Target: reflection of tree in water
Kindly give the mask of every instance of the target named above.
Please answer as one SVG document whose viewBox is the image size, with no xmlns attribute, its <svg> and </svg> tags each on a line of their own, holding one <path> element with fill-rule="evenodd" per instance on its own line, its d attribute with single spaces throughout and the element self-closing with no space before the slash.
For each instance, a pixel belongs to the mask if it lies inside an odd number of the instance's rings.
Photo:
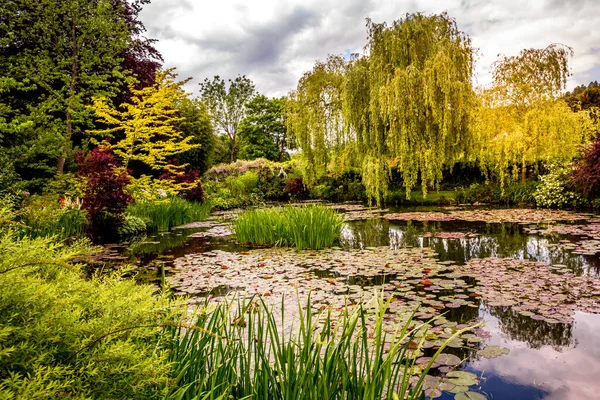
<svg viewBox="0 0 600 400">
<path fill-rule="evenodd" d="M 538 349 L 543 346 L 550 346 L 557 351 L 562 351 L 569 347 L 574 347 L 576 343 L 572 336 L 573 324 L 561 324 L 563 323 L 552 324 L 542 321 L 535 320 L 531 318 L 522 316 L 517 312 L 507 307 L 490 307 L 486 309 L 491 315 L 498 319 L 501 331 L 512 340 L 515 340 L 527 343 L 530 348 Z"/>
<path fill-rule="evenodd" d="M 362 249 L 366 247 L 385 246 L 389 244 L 389 237 L 388 233 L 389 229 L 389 221 L 382 219 L 367 219 L 369 220 L 357 221 L 345 224 L 342 230 L 340 238 L 340 244 L 343 248 L 350 249 Z"/>
<path fill-rule="evenodd" d="M 429 247 L 435 250 L 439 255 L 440 261 L 451 260 L 461 264 L 473 258 L 500 257 L 507 257 L 524 260 L 541 261 L 551 264 L 563 264 L 576 274 L 588 273 L 594 275 L 600 271 L 600 258 L 573 254 L 562 246 L 548 247 L 552 240 L 536 236 L 524 234 L 521 225 L 512 223 L 485 223 L 460 221 L 426 222 L 400 221 L 389 225 L 389 239 L 379 244 L 390 244 L 392 248 L 411 247 Z M 451 239 L 431 237 L 422 237 L 426 232 L 456 232 L 475 233 L 477 236 L 457 239 Z"/>
</svg>

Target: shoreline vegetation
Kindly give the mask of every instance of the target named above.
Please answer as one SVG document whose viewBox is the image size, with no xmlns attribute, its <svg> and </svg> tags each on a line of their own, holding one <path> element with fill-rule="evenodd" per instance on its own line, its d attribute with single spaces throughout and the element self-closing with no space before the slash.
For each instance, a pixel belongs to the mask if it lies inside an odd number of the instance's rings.
<svg viewBox="0 0 600 400">
<path fill-rule="evenodd" d="M 478 376 L 462 369 L 467 358 L 504 356 L 510 350 L 485 344 L 485 333 L 478 329 L 481 298 L 499 286 L 493 305 L 514 308 L 514 316 L 551 324 L 546 331 L 570 332 L 575 305 L 594 314 L 600 286 L 563 266 L 532 265 L 541 272 L 532 278 L 522 260 L 498 261 L 487 255 L 470 264 L 489 275 L 487 280 L 449 266 L 465 259 L 440 261 L 425 241 L 470 240 L 478 235 L 465 227 L 445 233 L 439 224 L 420 236 L 430 222 L 528 222 L 527 231 L 515 226 L 502 232 L 504 243 L 522 241 L 525 235 L 580 235 L 563 246 L 581 257 L 599 254 L 597 219 L 586 215 L 584 225 L 535 226 L 527 212 L 423 212 L 383 215 L 385 207 L 474 204 L 513 205 L 562 210 L 600 207 L 600 84 L 595 81 L 565 92 L 573 49 L 561 43 L 500 56 L 492 66 L 492 83 L 476 88 L 473 67 L 477 51 L 457 20 L 446 14 L 411 13 L 388 24 L 368 20 L 364 54 L 332 55 L 305 72 L 288 95 L 272 98 L 260 93 L 250 76 L 222 77 L 222 70 L 201 82 L 195 95 L 186 91 L 191 78 L 180 79 L 175 68 L 163 68 L 163 58 L 147 35 L 140 13 L 149 0 L 48 0 L 41 6 L 33 1 L 3 0 L 0 9 L 0 399 L 169 399 L 176 400 L 273 399 L 419 399 L 453 392 L 458 400 L 485 399 Z M 504 298 L 501 290 L 526 280 L 532 298 L 556 284 L 568 289 L 552 292 L 556 309 L 544 309 L 529 298 Z M 214 291 L 229 292 L 237 280 L 253 278 L 257 297 L 224 299 L 193 283 L 219 282 Z M 280 309 L 268 303 L 279 286 L 295 288 L 299 303 L 289 308 L 283 295 Z M 397 244 L 411 235 L 412 244 L 392 250 L 389 225 L 406 221 L 406 231 L 394 226 Z M 348 225 L 359 220 L 375 239 L 368 243 Z M 145 273 L 163 285 L 135 284 L 136 275 Z M 569 219 L 574 213 L 535 211 L 541 222 L 550 213 Z M 188 307 L 201 296 L 207 300 L 193 314 Z M 344 236 L 361 250 L 342 250 Z M 186 270 L 173 283 L 173 263 Z M 576 282 L 578 303 L 566 295 Z M 343 307 L 327 296 L 347 296 Z M 494 255 L 493 240 L 481 245 Z M 578 271 L 591 264 L 579 258 Z M 376 285 L 371 302 L 364 294 Z"/>
</svg>

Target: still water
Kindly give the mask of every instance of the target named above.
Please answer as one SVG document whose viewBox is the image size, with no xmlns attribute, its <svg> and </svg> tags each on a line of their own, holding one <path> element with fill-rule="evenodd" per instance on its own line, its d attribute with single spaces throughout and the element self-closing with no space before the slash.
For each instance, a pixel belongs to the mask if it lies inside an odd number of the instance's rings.
<svg viewBox="0 0 600 400">
<path fill-rule="evenodd" d="M 600 399 L 600 315 L 576 311 L 573 323 L 550 323 L 523 316 L 508 307 L 491 307 L 481 300 L 477 309 L 453 310 L 446 317 L 462 324 L 485 320 L 486 344 L 509 348 L 510 354 L 491 359 L 483 358 L 467 351 L 455 350 L 459 357 L 468 357 L 463 369 L 479 376 L 479 385 L 475 390 L 491 399 L 529 400 L 534 399 L 563 400 Z M 570 237 L 530 235 L 524 232 L 523 225 L 506 223 L 487 223 L 454 221 L 432 222 L 393 222 L 378 218 L 345 223 L 338 246 L 350 250 L 387 245 L 393 249 L 408 247 L 428 247 L 434 250 L 441 261 L 453 261 L 460 265 L 473 258 L 506 257 L 522 260 L 541 261 L 550 266 L 560 264 L 573 273 L 600 279 L 600 256 L 576 254 L 562 244 Z M 219 250 L 234 252 L 245 250 L 230 237 L 189 237 L 199 229 L 157 235 L 130 246 L 129 255 L 143 266 L 148 266 L 144 279 L 157 279 L 157 265 L 164 265 L 168 268 L 173 259 L 190 254 Z M 440 399 L 454 399 L 454 394 L 444 392 Z M 368 285 L 381 283 L 369 280 Z"/>
</svg>

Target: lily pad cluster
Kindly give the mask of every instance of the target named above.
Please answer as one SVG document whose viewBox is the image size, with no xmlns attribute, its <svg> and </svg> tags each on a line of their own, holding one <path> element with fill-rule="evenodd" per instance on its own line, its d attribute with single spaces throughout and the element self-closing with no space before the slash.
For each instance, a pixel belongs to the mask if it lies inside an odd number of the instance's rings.
<svg viewBox="0 0 600 400">
<path fill-rule="evenodd" d="M 470 259 L 464 266 L 456 266 L 451 276 L 459 278 L 471 277 L 476 279 L 477 285 L 472 289 L 486 301 L 489 306 L 504 307 L 510 307 L 524 316 L 550 323 L 569 323 L 573 321 L 573 315 L 576 310 L 592 313 L 600 313 L 600 280 L 585 276 L 579 276 L 567 271 L 557 274 L 543 262 L 536 262 L 524 261 L 507 258 Z"/>
<path fill-rule="evenodd" d="M 446 212 L 412 212 L 387 214 L 383 217 L 390 220 L 417 221 L 466 221 L 479 222 L 500 223 L 505 222 L 526 224 L 541 223 L 554 223 L 562 221 L 576 221 L 589 219 L 589 214 L 580 214 L 559 210 L 535 209 L 494 209 L 462 210 L 451 209 Z"/>
</svg>

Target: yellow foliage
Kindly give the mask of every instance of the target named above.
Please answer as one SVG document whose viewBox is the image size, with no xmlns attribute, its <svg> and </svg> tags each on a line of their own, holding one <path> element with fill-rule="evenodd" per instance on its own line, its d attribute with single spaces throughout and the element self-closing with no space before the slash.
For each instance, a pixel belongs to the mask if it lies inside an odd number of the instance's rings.
<svg viewBox="0 0 600 400">
<path fill-rule="evenodd" d="M 132 95 L 131 102 L 122 104 L 120 109 L 116 109 L 103 98 L 94 99 L 93 108 L 100 121 L 110 128 L 90 132 L 103 138 L 110 137 L 122 138 L 110 147 L 116 156 L 120 158 L 125 169 L 134 160 L 140 161 L 154 170 L 169 172 L 176 175 L 183 173 L 184 164 L 176 166 L 168 163 L 169 159 L 174 156 L 201 146 L 190 142 L 194 139 L 190 136 L 184 138 L 182 132 L 175 127 L 184 119 L 179 116 L 175 105 L 188 97 L 182 87 L 187 81 L 176 81 L 177 75 L 171 69 L 157 73 L 156 84 L 142 89 L 130 88 Z M 149 176 L 144 175 L 139 178 L 132 178 L 132 183 L 129 188 L 136 198 L 150 199 L 165 195 L 175 195 L 181 191 L 195 187 L 198 183 L 177 183 L 169 179 L 153 179 Z"/>
<path fill-rule="evenodd" d="M 123 137 L 120 141 L 111 146 L 113 151 L 121 160 L 126 168 L 132 160 L 140 161 L 155 170 L 162 170 L 167 164 L 168 159 L 180 153 L 188 151 L 200 146 L 191 143 L 192 137 L 183 137 L 182 132 L 175 127 L 182 120 L 176 109 L 175 104 L 188 96 L 182 87 L 188 80 L 176 82 L 177 75 L 170 69 L 158 73 L 155 85 L 140 89 L 131 88 L 132 97 L 131 102 L 122 104 L 120 109 L 116 109 L 103 98 L 98 98 L 94 100 L 93 108 L 100 121 L 110 127 L 103 130 L 91 131 L 94 135 L 102 137 Z"/>
</svg>

